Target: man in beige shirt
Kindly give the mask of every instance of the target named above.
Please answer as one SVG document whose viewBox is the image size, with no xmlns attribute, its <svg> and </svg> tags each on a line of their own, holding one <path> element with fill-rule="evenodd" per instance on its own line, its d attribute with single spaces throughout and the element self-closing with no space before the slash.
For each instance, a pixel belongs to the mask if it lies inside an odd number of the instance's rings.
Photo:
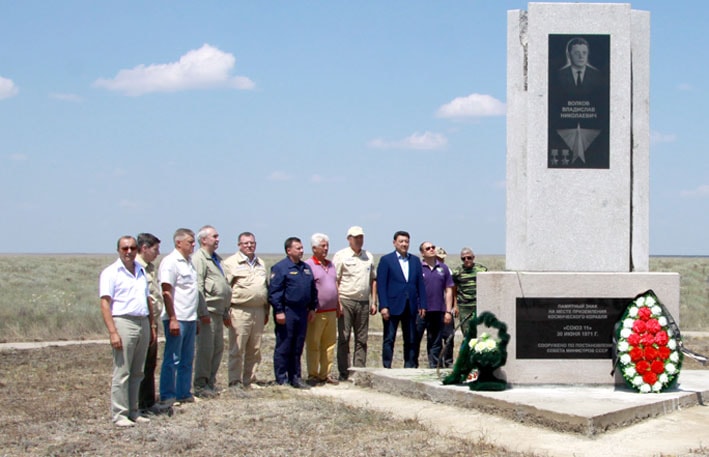
<svg viewBox="0 0 709 457">
<path fill-rule="evenodd" d="M 232 291 L 232 295 L 230 312 L 231 322 L 229 329 L 229 349 L 228 374 L 229 386 L 246 387 L 255 386 L 256 378 L 255 374 L 261 359 L 261 341 L 264 328 L 268 321 L 268 305 L 267 274 L 264 262 L 255 255 L 256 243 L 254 234 L 250 232 L 242 232 L 238 238 L 239 251 L 224 261 L 224 267 L 227 279 Z"/>
<path fill-rule="evenodd" d="M 221 257 L 216 253 L 219 243 L 219 235 L 214 227 L 208 225 L 201 228 L 198 233 L 200 248 L 192 257 L 192 262 L 197 273 L 197 286 L 200 297 L 206 304 L 207 312 L 198 316 L 199 322 L 195 360 L 194 383 L 194 394 L 199 397 L 212 397 L 217 394 L 216 383 L 216 377 L 222 358 L 224 348 L 223 331 L 223 326 L 230 327 L 229 306 L 231 299 L 231 291 L 223 270 Z"/>
<path fill-rule="evenodd" d="M 155 334 L 148 347 L 144 370 L 144 377 L 139 390 L 139 408 L 142 413 L 152 409 L 156 403 L 155 381 L 154 376 L 157 363 L 158 343 L 157 338 L 158 328 L 157 324 L 160 320 L 160 316 L 164 307 L 161 288 L 157 276 L 157 266 L 153 263 L 160 254 L 160 240 L 155 236 L 149 233 L 140 233 L 137 238 L 138 253 L 135 260 L 144 268 L 149 287 L 149 298 L 153 317 L 150 331 Z"/>
<path fill-rule="evenodd" d="M 347 233 L 348 247 L 337 252 L 333 259 L 336 269 L 338 288 L 338 293 L 342 314 L 338 320 L 338 368 L 340 380 L 347 380 L 350 366 L 359 367 L 366 367 L 366 360 L 369 319 L 369 315 L 375 315 L 377 311 L 376 294 L 376 273 L 372 254 L 363 249 L 364 239 L 364 233 L 362 228 L 358 226 L 352 226 Z M 353 329 L 355 337 L 353 360 L 352 366 L 350 362 L 350 337 Z"/>
</svg>

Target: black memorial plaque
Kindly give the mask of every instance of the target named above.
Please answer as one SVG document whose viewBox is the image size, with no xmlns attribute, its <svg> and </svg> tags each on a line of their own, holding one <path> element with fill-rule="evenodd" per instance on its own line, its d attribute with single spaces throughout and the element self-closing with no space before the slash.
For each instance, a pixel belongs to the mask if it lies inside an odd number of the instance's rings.
<svg viewBox="0 0 709 457">
<path fill-rule="evenodd" d="M 548 168 L 606 169 L 610 167 L 609 141 L 610 67 L 610 35 L 563 35 L 549 34 L 548 42 Z"/>
<path fill-rule="evenodd" d="M 614 327 L 632 298 L 516 298 L 516 359 L 606 359 L 612 357 L 612 340 Z"/>
</svg>

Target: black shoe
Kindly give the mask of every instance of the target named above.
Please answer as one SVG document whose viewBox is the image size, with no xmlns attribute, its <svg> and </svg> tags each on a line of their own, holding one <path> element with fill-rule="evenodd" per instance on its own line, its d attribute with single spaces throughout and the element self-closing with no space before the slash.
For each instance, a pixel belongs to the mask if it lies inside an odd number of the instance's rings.
<svg viewBox="0 0 709 457">
<path fill-rule="evenodd" d="M 295 380 L 297 381 L 293 381 L 291 384 L 292 387 L 298 389 L 311 389 L 311 387 L 306 383 L 301 380 Z"/>
</svg>

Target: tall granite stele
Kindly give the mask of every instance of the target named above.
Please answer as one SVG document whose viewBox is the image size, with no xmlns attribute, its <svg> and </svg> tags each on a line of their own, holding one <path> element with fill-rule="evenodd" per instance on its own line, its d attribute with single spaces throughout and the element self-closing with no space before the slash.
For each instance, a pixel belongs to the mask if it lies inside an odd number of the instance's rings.
<svg viewBox="0 0 709 457">
<path fill-rule="evenodd" d="M 530 3 L 527 11 L 508 11 L 507 124 L 507 194 L 506 271 L 478 274 L 478 311 L 491 311 L 508 325 L 511 336 L 505 373 L 510 384 L 602 384 L 623 383 L 620 375 L 611 376 L 613 327 L 628 303 L 637 295 L 652 288 L 679 323 L 679 275 L 675 273 L 649 273 L 649 58 L 650 12 L 632 10 L 630 4 Z"/>
</svg>

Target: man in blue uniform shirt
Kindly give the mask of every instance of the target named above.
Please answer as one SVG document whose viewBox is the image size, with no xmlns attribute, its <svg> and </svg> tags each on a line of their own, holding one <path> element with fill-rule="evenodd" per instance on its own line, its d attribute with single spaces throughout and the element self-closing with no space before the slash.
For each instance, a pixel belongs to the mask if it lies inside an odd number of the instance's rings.
<svg viewBox="0 0 709 457">
<path fill-rule="evenodd" d="M 301 260 L 303 255 L 303 246 L 301 240 L 295 237 L 289 237 L 285 242 L 286 257 L 271 268 L 271 278 L 268 291 L 268 300 L 273 308 L 275 327 L 276 343 L 274 351 L 274 369 L 276 382 L 281 385 L 288 383 L 295 388 L 310 388 L 301 378 L 301 357 L 304 345 L 308 323 L 314 320 L 318 302 L 317 291 L 313 275 L 309 266 Z"/>
</svg>

